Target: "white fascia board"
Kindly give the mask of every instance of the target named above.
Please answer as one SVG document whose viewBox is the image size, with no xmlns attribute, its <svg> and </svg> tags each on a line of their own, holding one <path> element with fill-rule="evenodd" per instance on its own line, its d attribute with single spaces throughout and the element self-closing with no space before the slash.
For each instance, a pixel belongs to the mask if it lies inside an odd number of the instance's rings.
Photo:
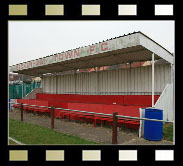
<svg viewBox="0 0 183 166">
<path fill-rule="evenodd" d="M 168 52 L 168 51 L 152 40 L 146 36 L 141 33 L 140 36 L 140 45 L 141 45 L 152 52 L 152 53 L 156 53 L 154 54 L 162 58 L 172 64 L 173 64 L 173 60 L 174 58 L 172 54 Z"/>
<path fill-rule="evenodd" d="M 68 51 L 61 53 L 56 54 L 51 56 L 41 58 L 27 62 L 21 63 L 10 67 L 10 71 L 13 72 L 28 69 L 37 67 L 44 66 L 51 64 L 57 63 L 74 59 L 78 59 L 82 57 L 92 56 L 95 55 L 103 53 L 121 49 L 135 46 L 140 45 L 140 41 L 139 37 L 140 33 L 133 33 L 135 34 L 128 35 L 121 37 L 102 42 L 84 47 L 79 48 Z"/>
</svg>

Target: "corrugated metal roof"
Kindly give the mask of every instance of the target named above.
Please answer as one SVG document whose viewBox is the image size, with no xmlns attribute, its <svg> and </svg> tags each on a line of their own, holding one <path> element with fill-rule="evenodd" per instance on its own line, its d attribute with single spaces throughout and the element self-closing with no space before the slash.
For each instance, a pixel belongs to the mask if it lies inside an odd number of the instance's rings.
<svg viewBox="0 0 183 166">
<path fill-rule="evenodd" d="M 129 34 L 109 39 L 105 41 L 94 44 L 88 46 L 77 48 L 73 50 L 69 50 L 65 52 L 59 53 L 45 57 L 11 66 L 10 71 L 19 73 L 29 75 L 39 76 L 46 73 L 60 72 L 64 71 L 89 68 L 95 67 L 106 66 L 110 66 L 130 62 L 134 62 L 147 61 L 151 60 L 152 52 L 156 53 L 155 54 L 155 60 L 162 58 L 171 63 L 173 62 L 173 57 L 171 53 L 142 33 L 140 32 L 129 33 Z"/>
<path fill-rule="evenodd" d="M 160 59 L 156 61 L 155 64 L 167 64 L 168 62 L 163 59 Z"/>
</svg>

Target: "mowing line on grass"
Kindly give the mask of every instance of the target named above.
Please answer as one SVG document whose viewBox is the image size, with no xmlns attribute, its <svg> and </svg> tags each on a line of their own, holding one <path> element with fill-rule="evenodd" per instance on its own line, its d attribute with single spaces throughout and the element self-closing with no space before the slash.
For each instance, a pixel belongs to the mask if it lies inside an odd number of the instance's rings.
<svg viewBox="0 0 183 166">
<path fill-rule="evenodd" d="M 20 145 L 26 145 L 18 141 L 11 137 L 9 137 L 9 139 Z"/>
</svg>

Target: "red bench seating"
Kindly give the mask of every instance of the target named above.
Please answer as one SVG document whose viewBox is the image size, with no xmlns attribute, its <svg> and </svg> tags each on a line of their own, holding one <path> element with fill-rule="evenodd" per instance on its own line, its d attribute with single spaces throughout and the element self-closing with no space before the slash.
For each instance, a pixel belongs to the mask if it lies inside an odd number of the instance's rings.
<svg viewBox="0 0 183 166">
<path fill-rule="evenodd" d="M 67 94 L 48 94 L 38 93 L 36 98 L 39 100 L 48 100 L 68 102 L 83 103 L 103 104 L 108 104 L 110 105 L 116 103 L 114 104 L 121 105 L 136 105 L 151 106 L 152 102 L 152 96 L 150 95 L 85 95 Z M 154 98 L 155 103 L 159 97 L 159 95 L 155 95 Z"/>
<path fill-rule="evenodd" d="M 123 115 L 128 116 L 139 117 L 139 108 L 151 107 L 152 98 L 151 95 L 86 95 L 64 94 L 47 94 L 39 93 L 36 100 L 32 99 L 28 100 L 29 99 L 18 99 L 17 102 L 31 105 L 46 106 L 51 107 L 52 105 L 56 108 L 63 108 L 91 112 L 103 113 L 107 114 L 111 114 L 114 112 L 118 112 L 118 115 Z M 96 123 L 102 123 L 106 122 L 106 124 L 112 125 L 113 121 L 110 117 L 101 116 L 97 115 L 81 113 L 70 111 L 66 111 L 58 109 L 55 109 L 55 117 L 60 118 L 65 118 L 75 120 L 83 121 L 94 122 L 96 128 Z M 137 129 L 139 125 L 139 121 L 131 120 L 126 120 L 119 118 L 118 121 L 118 125 L 125 125 L 128 127 Z M 24 106 L 25 109 L 34 111 L 45 112 L 49 112 L 50 114 L 50 109 L 46 108 L 40 108 L 33 106 Z M 160 95 L 155 95 L 155 103 L 158 99 Z M 20 105 L 13 105 L 16 107 L 20 108 Z"/>
<path fill-rule="evenodd" d="M 48 101 L 42 101 L 31 99 L 17 99 L 17 103 L 20 103 L 26 104 L 31 105 L 36 105 L 34 106 L 25 106 L 27 105 L 23 106 L 25 110 L 28 110 L 42 112 L 49 112 L 51 111 L 47 108 L 41 107 L 35 107 L 38 106 L 44 106 L 48 107 Z M 18 108 L 20 108 L 20 104 L 18 106 Z M 14 107 L 17 107 L 15 104 Z"/>
<path fill-rule="evenodd" d="M 67 103 L 64 102 L 50 101 L 37 100 L 33 99 L 17 99 L 17 103 L 21 103 L 31 105 L 44 106 L 49 107 L 53 106 L 59 108 L 67 108 Z M 25 110 L 41 112 L 43 113 L 46 112 L 50 113 L 51 111 L 50 109 L 42 107 L 30 106 L 26 106 L 25 104 L 24 108 Z M 56 118 L 59 114 L 60 110 L 55 110 L 55 116 Z M 20 108 L 20 104 L 14 104 L 14 107 Z"/>
</svg>

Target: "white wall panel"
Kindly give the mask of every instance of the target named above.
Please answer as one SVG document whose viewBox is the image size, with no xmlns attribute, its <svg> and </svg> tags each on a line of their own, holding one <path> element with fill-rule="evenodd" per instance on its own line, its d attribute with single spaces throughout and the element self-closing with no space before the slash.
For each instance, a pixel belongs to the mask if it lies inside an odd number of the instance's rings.
<svg viewBox="0 0 183 166">
<path fill-rule="evenodd" d="M 163 120 L 167 120 L 172 121 L 174 120 L 173 111 L 173 84 L 167 84 L 158 100 L 155 105 L 155 108 L 158 109 L 162 109 L 163 111 Z"/>
<path fill-rule="evenodd" d="M 98 93 L 102 94 L 106 93 L 111 94 L 121 94 L 125 93 L 132 92 L 136 94 L 143 93 L 147 93 L 145 92 L 151 93 L 152 89 L 152 66 L 143 66 L 129 69 L 121 69 L 105 71 L 99 71 L 97 77 L 97 72 L 83 73 L 76 73 L 76 93 L 90 93 L 94 94 Z M 162 92 L 165 87 L 167 83 L 169 83 L 171 79 L 170 74 L 171 76 L 171 71 L 170 65 L 166 64 L 162 65 L 155 65 L 155 92 Z M 75 77 L 73 73 L 68 75 L 63 75 L 57 76 L 57 93 L 75 93 Z M 49 93 L 56 92 L 56 79 L 55 75 L 50 77 L 44 77 L 43 80 L 44 87 L 43 90 L 45 93 Z"/>
<path fill-rule="evenodd" d="M 54 86 L 53 81 L 53 77 L 50 77 L 50 86 L 51 84 L 50 88 L 51 94 L 53 91 Z"/>
<path fill-rule="evenodd" d="M 49 77 L 45 77 L 43 78 L 44 80 L 44 88 L 45 86 L 44 92 L 49 92 L 48 87 L 49 89 L 48 85 L 49 87 L 49 81 L 48 83 Z"/>
<path fill-rule="evenodd" d="M 50 93 L 50 84 L 49 80 L 50 82 L 50 77 L 45 77 L 44 80 L 44 88 L 45 86 L 44 92 L 48 93 L 49 91 Z"/>
<path fill-rule="evenodd" d="M 123 85 L 124 83 L 124 92 L 127 92 L 128 90 L 128 83 L 127 85 L 128 79 L 128 70 L 127 69 L 125 70 L 121 70 L 122 72 L 121 78 L 122 82 Z"/>
</svg>

